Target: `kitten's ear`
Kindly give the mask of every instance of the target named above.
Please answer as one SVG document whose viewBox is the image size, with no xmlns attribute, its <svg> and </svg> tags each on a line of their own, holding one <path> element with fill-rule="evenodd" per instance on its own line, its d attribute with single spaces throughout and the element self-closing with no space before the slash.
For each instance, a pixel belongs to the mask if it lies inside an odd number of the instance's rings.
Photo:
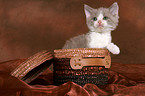
<svg viewBox="0 0 145 96">
<path fill-rule="evenodd" d="M 119 7 L 117 3 L 118 2 L 113 3 L 109 8 L 110 12 L 114 15 L 118 16 L 118 13 Z"/>
<path fill-rule="evenodd" d="M 84 5 L 84 9 L 86 17 L 87 18 L 91 16 L 91 13 L 92 11 L 94 9 L 89 6 L 85 4 Z"/>
</svg>

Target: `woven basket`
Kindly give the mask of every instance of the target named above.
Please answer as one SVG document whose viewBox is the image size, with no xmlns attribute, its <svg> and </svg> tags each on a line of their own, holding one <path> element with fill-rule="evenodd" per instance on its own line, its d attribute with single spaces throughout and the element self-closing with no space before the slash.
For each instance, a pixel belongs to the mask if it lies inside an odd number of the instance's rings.
<svg viewBox="0 0 145 96">
<path fill-rule="evenodd" d="M 108 50 L 103 48 L 78 48 L 74 49 L 64 49 L 54 50 L 54 63 L 53 61 L 54 67 L 54 81 L 55 85 L 60 85 L 66 82 L 71 81 L 72 81 L 82 86 L 83 86 L 87 83 L 92 83 L 96 85 L 102 85 L 107 84 L 108 80 L 108 68 L 110 68 L 111 60 L 110 54 Z"/>
<path fill-rule="evenodd" d="M 37 53 L 27 59 L 21 64 L 17 67 L 11 72 L 11 75 L 20 79 L 27 83 L 29 83 L 35 79 L 36 78 L 51 65 L 53 61 L 52 62 L 53 57 L 51 53 L 46 50 L 44 50 L 42 51 Z"/>
</svg>

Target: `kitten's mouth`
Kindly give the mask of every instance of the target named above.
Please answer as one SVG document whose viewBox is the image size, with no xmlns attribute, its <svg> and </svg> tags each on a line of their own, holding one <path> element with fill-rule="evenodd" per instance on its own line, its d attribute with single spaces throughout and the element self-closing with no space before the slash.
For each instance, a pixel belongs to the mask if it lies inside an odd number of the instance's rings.
<svg viewBox="0 0 145 96">
<path fill-rule="evenodd" d="M 102 29 L 105 27 L 102 25 L 98 25 L 97 28 Z"/>
</svg>

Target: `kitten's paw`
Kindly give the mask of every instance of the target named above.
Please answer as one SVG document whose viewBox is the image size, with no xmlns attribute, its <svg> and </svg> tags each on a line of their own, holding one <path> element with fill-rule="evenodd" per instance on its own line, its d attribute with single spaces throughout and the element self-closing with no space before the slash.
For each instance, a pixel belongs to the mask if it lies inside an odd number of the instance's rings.
<svg viewBox="0 0 145 96">
<path fill-rule="evenodd" d="M 113 54 L 119 54 L 120 52 L 120 50 L 118 46 L 112 43 L 110 43 L 107 47 L 108 50 Z"/>
</svg>

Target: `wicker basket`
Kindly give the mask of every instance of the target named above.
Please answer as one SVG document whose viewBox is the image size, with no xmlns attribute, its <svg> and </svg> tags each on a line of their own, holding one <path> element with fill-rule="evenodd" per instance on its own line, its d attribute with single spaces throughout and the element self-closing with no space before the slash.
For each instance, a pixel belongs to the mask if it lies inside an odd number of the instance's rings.
<svg viewBox="0 0 145 96">
<path fill-rule="evenodd" d="M 74 49 L 64 49 L 54 50 L 54 63 L 53 61 L 54 67 L 54 81 L 55 85 L 60 85 L 66 82 L 71 81 L 72 81 L 82 86 L 83 86 L 87 83 L 92 83 L 96 85 L 102 85 L 107 84 L 108 80 L 108 68 L 110 68 L 111 60 L 110 54 L 108 50 L 103 48 L 78 48 Z"/>
<path fill-rule="evenodd" d="M 35 79 L 36 78 L 51 65 L 53 61 L 53 57 L 51 53 L 46 50 L 42 50 L 44 51 L 41 51 L 37 53 L 32 56 L 31 56 L 27 59 L 21 64 L 17 67 L 11 72 L 11 75 L 20 79 L 27 83 L 29 83 Z"/>
</svg>

